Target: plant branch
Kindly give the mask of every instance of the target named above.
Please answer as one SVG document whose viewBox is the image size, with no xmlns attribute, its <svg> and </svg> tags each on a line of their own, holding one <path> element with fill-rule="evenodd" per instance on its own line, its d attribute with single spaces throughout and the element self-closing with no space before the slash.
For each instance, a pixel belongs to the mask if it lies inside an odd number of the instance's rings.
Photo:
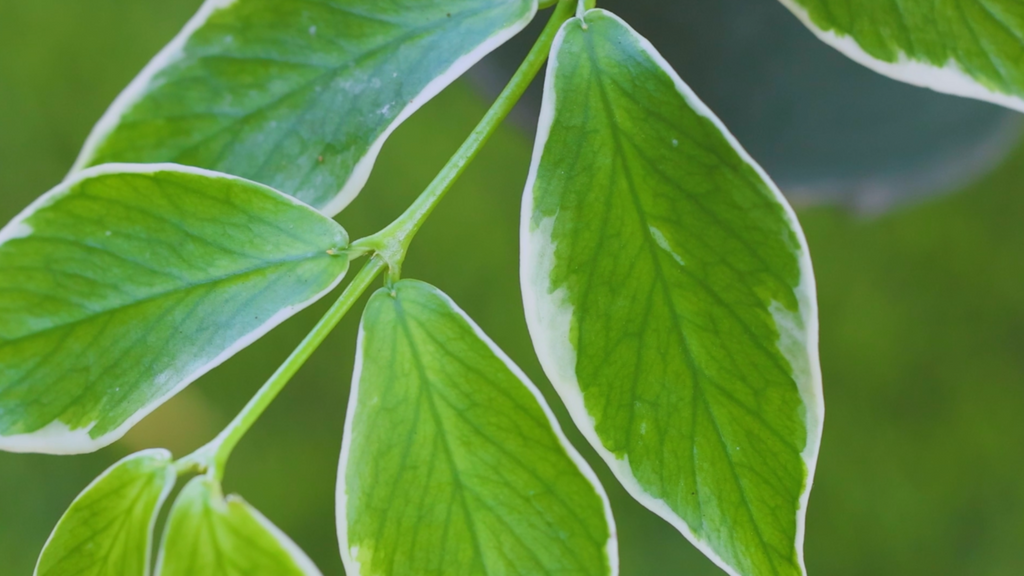
<svg viewBox="0 0 1024 576">
<path fill-rule="evenodd" d="M 204 471 L 218 480 L 222 479 L 226 463 L 234 448 L 285 386 L 385 268 L 389 268 L 389 281 L 397 280 L 406 254 L 413 237 L 437 205 L 509 114 L 544 65 L 556 35 L 562 24 L 574 15 L 578 0 L 560 0 L 546 27 L 523 63 L 476 128 L 438 175 L 403 215 L 376 234 L 354 242 L 349 249 L 351 258 L 372 251 L 374 255 L 353 279 L 335 303 L 278 370 L 270 378 L 229 425 L 211 442 L 176 463 L 179 474 Z"/>
<path fill-rule="evenodd" d="M 309 358 L 384 269 L 387 265 L 380 257 L 374 257 L 369 260 L 345 289 L 337 300 L 296 349 L 247 404 L 229 425 L 210 443 L 180 461 L 178 465 L 179 472 L 204 470 L 221 480 L 226 463 L 236 445 L 295 374 Z"/>
<path fill-rule="evenodd" d="M 561 0 L 557 5 L 549 21 L 528 55 L 505 88 L 472 133 L 446 165 L 419 197 L 401 216 L 378 233 L 355 242 L 352 249 L 376 253 L 386 261 L 389 267 L 389 281 L 395 281 L 400 277 L 401 267 L 413 238 L 442 199 L 506 118 L 540 71 L 547 59 L 556 35 L 562 24 L 572 17 L 578 5 L 576 0 Z"/>
</svg>

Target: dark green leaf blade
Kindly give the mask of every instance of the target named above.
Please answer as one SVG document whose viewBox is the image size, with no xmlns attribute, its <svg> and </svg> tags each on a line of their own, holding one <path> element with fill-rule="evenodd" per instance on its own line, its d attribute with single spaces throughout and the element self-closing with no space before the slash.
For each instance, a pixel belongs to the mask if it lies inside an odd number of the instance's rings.
<svg viewBox="0 0 1024 576">
<path fill-rule="evenodd" d="M 166 399 L 338 284 L 347 269 L 347 235 L 340 226 L 311 208 L 263 186 L 233 177 L 177 166 L 109 165 L 83 172 L 43 196 L 0 232 L 0 450 L 80 454 L 109 444 Z"/>
<path fill-rule="evenodd" d="M 266 518 L 237 495 L 224 497 L 219 483 L 204 475 L 190 481 L 181 492 L 172 509 L 162 541 L 156 572 L 157 576 L 320 576 L 320 572 L 306 555 L 283 533 Z"/>
<path fill-rule="evenodd" d="M 43 549 L 35 570 L 35 576 L 64 576 L 73 574 L 79 576 L 144 576 L 149 574 L 154 525 L 161 506 L 172 489 L 177 477 L 170 453 L 165 450 L 147 450 L 129 456 L 116 463 L 90 484 L 74 501 L 58 523 Z"/>
<path fill-rule="evenodd" d="M 836 0 L 781 0 L 801 21 L 823 41 L 864 66 L 897 80 L 947 93 L 991 102 L 1024 112 L 1024 6 L 1017 0 L 974 0 L 963 2 L 943 2 L 939 0 L 865 0 L 855 3 Z"/>
<path fill-rule="evenodd" d="M 793 213 L 774 185 L 648 43 L 614 15 L 595 9 L 565 25 L 553 48 L 533 165 L 524 200 L 522 228 L 522 287 L 530 332 L 542 364 L 581 429 L 633 496 L 670 522 L 729 573 L 747 576 L 803 574 L 803 521 L 820 440 L 823 407 L 817 349 L 817 317 L 813 275 L 805 241 Z"/>
<path fill-rule="evenodd" d="M 384 140 L 405 119 L 485 55 L 521 30 L 536 15 L 537 0 L 446 0 L 423 2 L 388 0 L 208 0 L 181 33 L 146 68 L 118 98 L 90 136 L 76 164 L 76 169 L 112 162 L 173 162 L 242 176 L 274 187 L 334 216 L 361 191 Z"/>
<path fill-rule="evenodd" d="M 614 521 L 604 492 L 593 473 L 563 435 L 541 396 L 523 374 L 449 298 L 433 287 L 417 281 L 404 280 L 373 295 L 363 316 L 339 475 L 338 524 L 343 557 L 350 576 L 550 574 L 588 576 L 618 573 Z"/>
</svg>

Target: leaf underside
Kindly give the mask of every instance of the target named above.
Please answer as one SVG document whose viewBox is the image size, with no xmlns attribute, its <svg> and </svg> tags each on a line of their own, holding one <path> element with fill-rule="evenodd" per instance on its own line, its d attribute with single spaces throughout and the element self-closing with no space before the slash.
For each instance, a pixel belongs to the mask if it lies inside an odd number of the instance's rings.
<svg viewBox="0 0 1024 576">
<path fill-rule="evenodd" d="M 176 476 L 170 454 L 163 450 L 148 450 L 130 456 L 113 465 L 78 496 L 58 523 L 42 552 L 35 572 L 35 576 L 143 576 L 150 573 L 149 564 L 155 518 L 175 482 Z"/>
<path fill-rule="evenodd" d="M 175 166 L 110 166 L 85 172 L 42 197 L 0 233 L 0 449 L 66 453 L 94 450 L 113 441 L 131 424 L 179 389 L 333 287 L 347 270 L 346 246 L 348 237 L 340 226 L 312 209 L 258 184 Z"/>
<path fill-rule="evenodd" d="M 651 46 L 618 18 L 599 9 L 566 23 L 555 45 L 548 75 L 537 150 L 524 202 L 522 284 L 530 331 L 542 364 L 579 425 L 632 495 L 678 528 L 729 573 L 753 576 L 802 574 L 802 503 L 817 454 L 822 413 L 816 346 L 816 324 L 812 274 L 798 223 L 779 193 Z"/>
<path fill-rule="evenodd" d="M 157 576 L 320 576 L 320 572 L 300 549 L 256 510 L 238 496 L 224 497 L 217 482 L 202 475 L 190 481 L 182 491 L 172 508 L 162 543 L 156 572 Z"/>
<path fill-rule="evenodd" d="M 355 376 L 339 479 L 339 528 L 346 565 L 351 576 L 548 574 L 589 576 L 618 573 L 613 527 L 604 494 L 590 470 L 563 437 L 533 386 L 446 296 L 424 283 L 405 280 L 372 296 L 363 317 L 357 356 L 360 368 Z"/>
<path fill-rule="evenodd" d="M 425 2 L 395 0 L 209 0 L 179 38 L 165 49 L 121 97 L 93 132 L 75 167 L 80 168 L 112 162 L 173 162 L 238 175 L 269 185 L 333 216 L 355 197 L 365 182 L 380 145 L 391 128 L 492 49 L 524 27 L 536 13 L 536 0 L 444 0 Z"/>
<path fill-rule="evenodd" d="M 1024 112 L 1024 5 L 1018 0 L 971 0 L 954 2 L 938 0 L 863 0 L 854 4 L 842 0 L 781 0 L 824 40 L 857 61 L 893 78 L 944 92 L 991 101 Z"/>
</svg>

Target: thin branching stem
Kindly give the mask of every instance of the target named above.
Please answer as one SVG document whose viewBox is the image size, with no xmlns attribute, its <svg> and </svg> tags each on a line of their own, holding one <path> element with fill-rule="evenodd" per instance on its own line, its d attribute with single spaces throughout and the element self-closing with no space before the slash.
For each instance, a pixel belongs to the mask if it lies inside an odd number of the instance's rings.
<svg viewBox="0 0 1024 576">
<path fill-rule="evenodd" d="M 220 481 L 223 476 L 225 465 L 234 448 L 291 379 L 372 284 L 387 265 L 380 257 L 373 257 L 367 262 L 342 293 L 338 299 L 299 345 L 235 418 L 213 441 L 178 463 L 178 472 L 205 471 Z"/>
<path fill-rule="evenodd" d="M 439 203 L 509 114 L 542 68 L 548 57 L 552 44 L 562 24 L 573 16 L 578 5 L 576 0 L 562 0 L 557 5 L 547 25 L 520 67 L 484 117 L 468 138 L 426 189 L 402 215 L 378 233 L 355 242 L 352 246 L 358 250 L 371 251 L 383 257 L 389 266 L 389 281 L 395 281 L 400 277 L 401 267 L 413 238 Z"/>
<path fill-rule="evenodd" d="M 546 27 L 523 63 L 473 132 L 437 176 L 404 214 L 378 233 L 353 243 L 350 250 L 352 257 L 369 253 L 373 255 L 303 341 L 223 431 L 209 443 L 177 463 L 179 474 L 205 472 L 218 480 L 222 479 L 227 461 L 238 443 L 297 372 L 361 297 L 385 268 L 389 269 L 388 282 L 399 279 L 401 266 L 412 239 L 441 200 L 509 114 L 544 65 L 561 24 L 572 17 L 578 5 L 577 0 L 560 0 Z"/>
</svg>

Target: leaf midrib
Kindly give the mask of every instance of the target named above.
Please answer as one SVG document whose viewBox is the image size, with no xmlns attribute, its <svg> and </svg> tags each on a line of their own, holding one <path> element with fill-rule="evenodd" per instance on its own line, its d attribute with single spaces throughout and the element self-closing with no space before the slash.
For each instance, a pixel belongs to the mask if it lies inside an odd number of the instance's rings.
<svg viewBox="0 0 1024 576">
<path fill-rule="evenodd" d="M 464 484 L 461 478 L 460 470 L 455 461 L 454 455 L 441 417 L 433 397 L 433 391 L 429 384 L 430 378 L 421 359 L 419 350 L 408 323 L 404 308 L 397 294 L 394 299 L 397 322 L 409 343 L 410 352 L 422 384 L 420 388 L 427 401 L 433 419 L 441 437 L 446 459 L 452 472 L 457 489 L 458 496 L 468 523 L 475 554 L 484 570 L 489 573 L 482 545 L 477 534 L 476 520 L 471 511 L 466 497 Z"/>
<path fill-rule="evenodd" d="M 715 413 L 712 409 L 704 391 L 688 336 L 676 320 L 671 323 L 683 345 L 694 386 L 694 396 L 700 395 L 708 414 L 714 424 L 735 481 L 764 554 L 768 559 L 774 573 L 779 574 L 769 550 L 773 549 L 767 542 L 755 517 L 745 485 L 741 482 L 733 460 L 729 456 L 729 452 Z M 623 168 L 632 200 L 638 216 L 645 231 L 650 227 L 631 171 L 628 165 L 613 107 L 603 81 L 602 68 L 594 46 L 594 40 L 590 39 L 586 44 L 596 82 L 617 154 Z M 680 315 L 674 304 L 656 246 L 648 234 L 643 233 L 644 241 L 650 252 L 658 283 L 662 286 L 666 303 L 672 310 L 674 319 L 678 319 Z M 632 408 L 629 412 L 630 425 L 628 434 L 632 437 L 632 422 L 636 412 Z M 699 486 L 694 486 L 697 495 L 698 507 L 701 503 Z M 704 516 L 699 508 L 698 512 L 703 526 Z M 636 398 L 636 381 L 634 383 L 632 396 Z M 696 449 L 696 436 L 694 436 L 694 449 Z M 697 473 L 696 467 L 694 473 L 696 479 Z"/>
<path fill-rule="evenodd" d="M 264 265 L 259 265 L 196 282 L 187 283 L 181 286 L 158 292 L 128 303 L 115 306 L 66 322 L 47 327 L 37 331 L 25 334 L 0 342 L 0 349 L 13 345 L 22 341 L 42 336 L 48 333 L 87 323 L 102 317 L 123 311 L 171 296 L 175 294 L 186 293 L 196 289 L 212 286 L 231 280 L 241 278 L 299 262 L 314 260 L 319 257 L 324 257 L 327 252 L 317 251 L 301 255 L 271 261 Z"/>
<path fill-rule="evenodd" d="M 540 428 L 551 431 L 552 424 L 539 415 L 522 406 L 518 399 L 512 397 L 501 384 L 493 382 L 489 376 L 470 364 L 460 356 L 451 352 L 445 343 L 425 325 L 417 319 L 418 327 L 435 345 L 449 353 L 449 357 L 460 364 L 463 368 L 491 384 L 491 390 L 518 407 L 525 414 Z M 550 483 L 517 455 L 482 430 L 478 423 L 468 418 L 461 418 L 464 424 L 479 434 L 482 440 L 516 464 L 520 469 L 539 483 L 568 510 L 572 510 L 572 506 L 562 498 Z M 577 516 L 572 516 L 580 529 L 586 533 L 588 539 L 600 550 L 606 543 L 592 538 L 584 522 Z M 512 530 L 513 526 L 507 522 L 503 516 L 495 513 L 495 517 L 510 529 L 510 533 L 529 550 L 529 546 Z M 549 439 L 555 443 L 557 452 L 561 457 L 570 458 L 552 431 Z M 554 531 L 558 527 L 548 518 L 543 518 L 544 523 Z M 441 398 L 452 410 L 457 408 L 441 394 Z M 524 385 L 517 377 L 513 376 L 518 385 Z M 534 556 L 540 566 L 544 564 Z M 559 542 L 564 547 L 567 542 Z"/>
</svg>

